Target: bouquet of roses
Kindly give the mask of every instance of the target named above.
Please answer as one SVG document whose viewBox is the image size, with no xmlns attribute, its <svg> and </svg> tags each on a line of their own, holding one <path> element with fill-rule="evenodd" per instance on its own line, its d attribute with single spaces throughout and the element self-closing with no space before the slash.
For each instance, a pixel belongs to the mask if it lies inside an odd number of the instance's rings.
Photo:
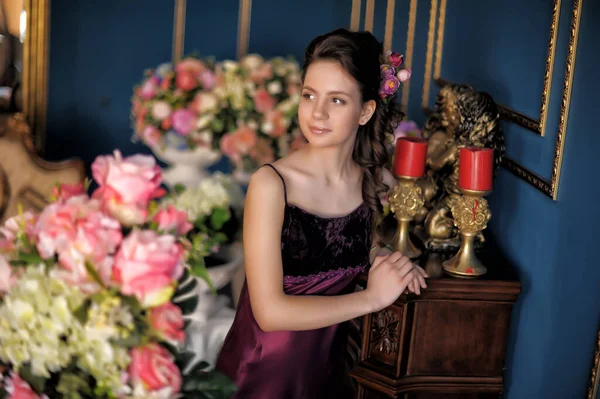
<svg viewBox="0 0 600 399">
<path fill-rule="evenodd" d="M 174 148 L 181 151 L 192 150 L 202 147 L 220 151 L 230 158 L 236 169 L 251 172 L 263 163 L 270 162 L 303 145 L 304 141 L 297 124 L 296 114 L 300 96 L 300 80 L 299 65 L 294 61 L 277 57 L 267 61 L 257 55 L 248 55 L 238 62 L 228 60 L 216 63 L 191 57 L 186 58 L 174 65 L 164 64 L 153 70 L 147 71 L 145 79 L 134 90 L 132 116 L 134 122 L 135 138 L 152 148 Z"/>
<path fill-rule="evenodd" d="M 188 57 L 173 65 L 169 63 L 162 64 L 155 69 L 146 70 L 144 79 L 134 90 L 132 113 L 135 134 L 134 139 L 138 139 L 150 147 L 161 147 L 168 146 L 182 150 L 213 146 L 213 132 L 205 121 L 217 112 L 219 108 L 218 100 L 212 92 L 216 84 L 215 67 L 211 61 Z"/>
<path fill-rule="evenodd" d="M 198 297 L 187 295 L 196 285 L 186 264 L 189 253 L 181 239 L 192 227 L 185 213 L 170 209 L 160 209 L 155 201 L 163 195 L 160 170 L 153 157 L 139 155 L 123 158 L 117 150 L 113 156 L 99 156 L 91 168 L 98 187 L 90 197 L 83 186 L 62 186 L 56 189 L 53 202 L 38 214 L 23 212 L 7 221 L 0 231 L 0 359 L 3 371 L 3 389 L 10 398 L 202 398 L 229 397 L 236 389 L 226 377 L 206 369 L 206 364 L 191 364 L 194 355 L 182 350 L 186 339 L 184 316 L 196 308 Z"/>
<path fill-rule="evenodd" d="M 299 129 L 296 116 L 300 97 L 300 87 L 301 83 L 299 65 L 294 60 L 276 57 L 267 61 L 255 53 L 243 58 L 240 62 L 226 61 L 218 66 L 218 83 L 214 90 L 223 104 L 230 112 L 229 118 L 224 119 L 226 126 L 226 132 L 220 140 L 220 147 L 224 154 L 229 157 L 236 168 L 248 173 L 254 171 L 258 166 L 286 155 L 290 150 L 294 150 L 303 145 L 304 141 Z"/>
</svg>

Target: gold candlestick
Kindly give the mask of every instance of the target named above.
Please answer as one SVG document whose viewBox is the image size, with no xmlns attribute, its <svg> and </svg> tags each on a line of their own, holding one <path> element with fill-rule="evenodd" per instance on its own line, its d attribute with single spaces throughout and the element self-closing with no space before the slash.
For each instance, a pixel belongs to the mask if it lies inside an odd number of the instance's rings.
<svg viewBox="0 0 600 399">
<path fill-rule="evenodd" d="M 395 215 L 398 221 L 398 225 L 394 241 L 395 241 L 396 250 L 409 258 L 416 258 L 421 255 L 421 251 L 415 247 L 409 237 L 410 223 L 424 204 L 424 199 L 421 187 L 416 182 L 417 178 L 399 176 L 399 181 L 393 188 L 390 197 L 390 209 Z"/>
<path fill-rule="evenodd" d="M 459 197 L 452 205 L 452 213 L 455 226 L 459 229 L 459 233 L 461 237 L 461 245 L 458 251 L 454 257 L 444 262 L 443 267 L 444 271 L 456 277 L 469 278 L 474 278 L 484 275 L 488 270 L 478 259 L 474 251 L 474 241 L 476 236 L 487 227 L 487 224 L 491 218 L 491 213 L 486 198 L 482 198 L 491 191 L 476 191 L 460 189 L 463 195 Z"/>
</svg>

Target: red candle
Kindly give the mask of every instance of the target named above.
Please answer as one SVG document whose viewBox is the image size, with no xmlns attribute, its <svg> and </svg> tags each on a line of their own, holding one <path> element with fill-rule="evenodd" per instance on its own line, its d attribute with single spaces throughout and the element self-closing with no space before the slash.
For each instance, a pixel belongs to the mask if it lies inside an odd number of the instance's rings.
<svg viewBox="0 0 600 399">
<path fill-rule="evenodd" d="M 402 137 L 397 140 L 396 144 L 394 160 L 394 169 L 396 176 L 419 178 L 424 175 L 428 140 L 414 137 Z"/>
<path fill-rule="evenodd" d="M 463 189 L 478 191 L 490 191 L 492 188 L 492 183 L 494 159 L 494 150 L 489 148 L 481 148 L 470 147 L 460 149 L 459 166 L 459 187 Z"/>
</svg>

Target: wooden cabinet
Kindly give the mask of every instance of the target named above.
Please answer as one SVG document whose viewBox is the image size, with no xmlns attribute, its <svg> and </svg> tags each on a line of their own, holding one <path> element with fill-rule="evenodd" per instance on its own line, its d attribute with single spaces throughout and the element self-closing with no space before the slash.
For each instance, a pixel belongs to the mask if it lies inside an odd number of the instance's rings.
<svg viewBox="0 0 600 399">
<path fill-rule="evenodd" d="M 468 280 L 442 276 L 428 280 L 428 288 L 418 296 L 410 294 L 401 296 L 393 305 L 381 311 L 362 318 L 360 332 L 360 360 L 351 373 L 358 383 L 358 398 L 448 399 L 497 398 L 503 389 L 503 371 L 512 310 L 520 292 L 520 283 L 510 272 L 509 266 L 505 264 L 505 269 L 493 269 L 481 279 Z M 365 284 L 367 278 L 363 277 L 361 284 Z M 504 266 L 496 264 L 495 268 Z"/>
</svg>

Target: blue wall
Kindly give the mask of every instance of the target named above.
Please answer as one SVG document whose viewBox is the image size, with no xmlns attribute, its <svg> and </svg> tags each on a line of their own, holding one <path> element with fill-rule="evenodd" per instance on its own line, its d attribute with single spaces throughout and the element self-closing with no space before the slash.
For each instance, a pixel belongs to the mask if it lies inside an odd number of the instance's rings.
<svg viewBox="0 0 600 399">
<path fill-rule="evenodd" d="M 524 291 L 515 308 L 506 367 L 506 397 L 511 399 L 532 398 L 582 398 L 586 390 L 600 317 L 600 270 L 591 252 L 600 216 L 596 203 L 600 195 L 592 157 L 600 147 L 600 135 L 595 131 L 592 117 L 597 114 L 595 98 L 600 89 L 595 66 L 600 64 L 595 21 L 600 17 L 600 1 L 584 0 L 558 200 L 553 200 L 504 169 L 500 172 L 490 199 L 494 216 L 488 228 L 519 272 Z M 102 2 L 57 0 L 52 2 L 47 142 L 47 156 L 54 160 L 77 155 L 89 164 L 95 156 L 120 148 L 125 154 L 148 151 L 145 147 L 132 143 L 129 116 L 132 86 L 140 80 L 144 69 L 171 60 L 174 2 L 165 0 L 129 1 L 106 0 Z M 441 76 L 452 81 L 472 84 L 491 93 L 499 102 L 534 118 L 539 112 L 552 6 L 552 0 L 489 2 L 466 0 L 447 4 Z M 300 59 L 305 46 L 314 35 L 339 27 L 349 27 L 352 0 L 284 2 L 253 0 L 249 50 L 267 56 L 292 54 Z M 564 0 L 562 6 L 546 136 L 540 136 L 513 123 L 504 122 L 508 156 L 543 177 L 550 177 L 555 144 L 573 0 Z M 184 52 L 227 58 L 236 57 L 239 1 L 221 0 L 208 7 L 205 2 L 188 1 Z M 427 44 L 430 0 L 418 0 L 408 114 L 420 123 L 426 119 L 421 107 Z M 410 1 L 396 1 L 392 49 L 405 52 Z M 383 40 L 387 2 L 377 0 L 374 11 L 374 33 Z M 429 106 L 439 88 L 432 83 Z M 361 23 L 364 27 L 365 4 L 363 0 Z"/>
</svg>

